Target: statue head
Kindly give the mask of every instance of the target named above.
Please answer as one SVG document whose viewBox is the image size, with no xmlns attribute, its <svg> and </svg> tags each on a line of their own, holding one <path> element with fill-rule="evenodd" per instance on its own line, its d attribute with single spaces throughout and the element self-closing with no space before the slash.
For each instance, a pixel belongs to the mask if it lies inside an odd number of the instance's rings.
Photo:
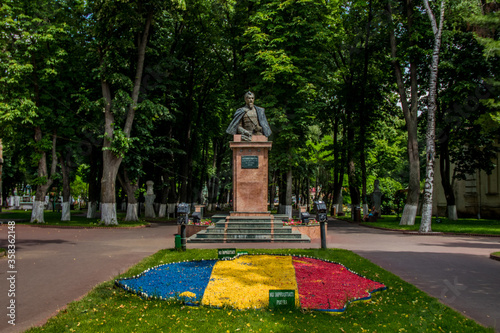
<svg viewBox="0 0 500 333">
<path fill-rule="evenodd" d="M 244 96 L 245 102 L 248 107 L 251 108 L 254 106 L 255 96 L 252 92 L 248 91 Z"/>
</svg>

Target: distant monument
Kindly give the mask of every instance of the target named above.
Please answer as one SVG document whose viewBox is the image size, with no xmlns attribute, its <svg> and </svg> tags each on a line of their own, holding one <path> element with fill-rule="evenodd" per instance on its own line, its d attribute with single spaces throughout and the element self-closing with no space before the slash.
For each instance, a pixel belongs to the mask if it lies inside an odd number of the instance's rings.
<svg viewBox="0 0 500 333">
<path fill-rule="evenodd" d="M 374 182 L 374 190 L 372 194 L 372 202 L 376 212 L 377 212 L 379 217 L 381 216 L 381 205 L 382 193 L 379 187 L 379 181 L 377 178 Z"/>
<path fill-rule="evenodd" d="M 155 218 L 156 216 L 154 208 L 154 203 L 156 196 L 153 191 L 153 188 L 154 182 L 150 180 L 146 182 L 147 190 L 145 197 L 145 217 L 151 218 Z"/>
</svg>

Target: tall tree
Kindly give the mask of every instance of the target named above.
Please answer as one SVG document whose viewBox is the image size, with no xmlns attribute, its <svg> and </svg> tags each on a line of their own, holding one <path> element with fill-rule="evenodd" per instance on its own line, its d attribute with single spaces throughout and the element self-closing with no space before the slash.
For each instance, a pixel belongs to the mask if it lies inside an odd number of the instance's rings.
<svg viewBox="0 0 500 333">
<path fill-rule="evenodd" d="M 414 225 L 416 216 L 420 192 L 420 167 L 418 143 L 417 118 L 418 114 L 418 103 L 419 95 L 417 77 L 417 58 L 415 53 L 416 41 L 418 33 L 415 28 L 414 23 L 415 16 L 414 9 L 415 4 L 413 0 L 407 0 L 404 5 L 403 14 L 406 19 L 406 24 L 405 29 L 408 35 L 409 41 L 409 60 L 407 61 L 409 69 L 410 100 L 408 99 L 407 92 L 407 86 L 404 75 L 402 61 L 398 56 L 398 46 L 396 38 L 396 32 L 397 26 L 393 22 L 392 0 L 388 0 L 387 4 L 389 19 L 391 26 L 389 32 L 392 63 L 396 79 L 400 101 L 406 123 L 408 135 L 408 141 L 407 145 L 409 165 L 409 180 L 407 198 L 401 219 L 400 225 Z"/>
<path fill-rule="evenodd" d="M 27 130 L 34 134 L 29 144 L 33 149 L 32 159 L 37 166 L 37 177 L 34 183 L 37 187 L 31 218 L 32 222 L 44 223 L 43 211 L 45 204 L 45 197 L 56 176 L 57 159 L 56 148 L 58 128 L 71 126 L 64 114 L 68 111 L 68 106 L 71 100 L 71 94 L 75 92 L 74 85 L 64 73 L 67 68 L 68 53 L 71 48 L 74 18 L 81 11 L 82 1 L 70 1 L 63 3 L 55 3 L 51 1 L 9 1 L 1 7 L 3 32 L 0 36 L 4 59 L 1 63 L 2 68 L 1 73 L 2 89 L 0 111 L 4 125 L 15 127 L 17 132 Z"/>
<path fill-rule="evenodd" d="M 138 105 L 148 42 L 154 15 L 162 12 L 164 7 L 161 1 L 144 2 L 140 1 L 120 2 L 105 0 L 96 0 L 89 3 L 92 23 L 90 32 L 92 36 L 99 61 L 99 78 L 102 91 L 104 119 L 103 154 L 103 172 L 101 182 L 101 222 L 107 225 L 118 224 L 116 214 L 116 191 L 115 187 L 119 168 L 126 153 L 130 146 L 131 134 Z M 128 107 L 124 109 L 117 105 L 119 100 L 127 100 Z"/>
<path fill-rule="evenodd" d="M 441 1 L 439 22 L 438 23 L 429 4 L 428 0 L 424 0 L 424 4 L 431 24 L 434 37 L 434 42 L 429 83 L 429 93 L 428 100 L 427 121 L 426 144 L 426 173 L 421 223 L 419 232 L 432 232 L 431 224 L 432 218 L 434 178 L 434 163 L 436 154 L 435 145 L 435 131 L 437 104 L 437 93 L 438 73 L 439 59 L 444 19 L 446 0 Z"/>
</svg>

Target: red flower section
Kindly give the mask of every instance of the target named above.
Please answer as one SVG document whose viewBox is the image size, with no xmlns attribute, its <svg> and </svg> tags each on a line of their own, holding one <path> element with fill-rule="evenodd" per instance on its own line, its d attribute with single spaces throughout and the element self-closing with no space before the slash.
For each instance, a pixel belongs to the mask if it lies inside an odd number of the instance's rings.
<svg viewBox="0 0 500 333">
<path fill-rule="evenodd" d="M 343 311 L 349 302 L 354 300 L 367 299 L 371 297 L 370 293 L 379 290 L 386 289 L 383 284 L 373 281 L 358 275 L 348 270 L 345 266 L 317 259 L 293 256 L 292 260 L 295 270 L 301 306 L 303 308 L 336 311 Z"/>
</svg>

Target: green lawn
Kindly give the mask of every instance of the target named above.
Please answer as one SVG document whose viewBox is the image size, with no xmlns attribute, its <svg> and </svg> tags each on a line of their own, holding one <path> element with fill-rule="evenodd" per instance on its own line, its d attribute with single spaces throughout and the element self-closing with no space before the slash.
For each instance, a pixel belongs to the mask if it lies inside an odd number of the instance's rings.
<svg viewBox="0 0 500 333">
<path fill-rule="evenodd" d="M 477 234 L 494 235 L 500 235 L 500 220 L 483 219 L 479 220 L 474 218 L 462 218 L 456 221 L 449 220 L 443 217 L 439 217 L 440 222 L 436 221 L 436 217 L 432 217 L 432 231 L 436 232 L 457 233 Z M 414 226 L 399 226 L 400 218 L 393 215 L 384 215 L 376 222 L 363 222 L 364 225 L 373 226 L 390 229 L 418 231 L 420 226 L 421 217 L 417 215 Z"/>
<path fill-rule="evenodd" d="M 203 332 L 376 332 L 492 332 L 444 305 L 406 282 L 350 251 L 333 249 L 323 250 L 250 250 L 249 253 L 262 253 L 301 254 L 335 261 L 343 264 L 354 271 L 367 277 L 385 284 L 389 289 L 374 294 L 371 302 L 355 302 L 349 305 L 346 312 L 334 315 L 322 312 L 302 310 L 272 310 L 267 309 L 240 311 L 229 309 L 218 309 L 207 307 L 189 307 L 174 301 L 165 301 L 141 298 L 115 286 L 112 280 L 98 286 L 81 300 L 70 304 L 68 308 L 49 320 L 47 324 L 40 328 L 33 328 L 27 332 Z M 163 250 L 145 259 L 120 277 L 128 277 L 138 274 L 151 267 L 161 264 L 186 260 L 217 258 L 217 250 L 193 250 L 178 252 L 171 250 Z"/>
<path fill-rule="evenodd" d="M 61 221 L 61 212 L 54 212 L 46 210 L 44 214 L 45 222 L 43 225 L 64 226 L 96 227 L 104 227 L 104 225 L 99 225 L 99 219 L 87 219 L 83 211 L 71 211 L 71 221 Z M 10 210 L 8 211 L 3 211 L 0 215 L 0 219 L 5 221 L 12 220 L 16 220 L 16 224 L 30 224 L 31 211 L 17 210 Z M 116 227 L 131 227 L 149 224 L 146 221 L 130 222 L 123 221 L 125 216 L 123 212 L 117 214 L 119 225 Z"/>
</svg>

